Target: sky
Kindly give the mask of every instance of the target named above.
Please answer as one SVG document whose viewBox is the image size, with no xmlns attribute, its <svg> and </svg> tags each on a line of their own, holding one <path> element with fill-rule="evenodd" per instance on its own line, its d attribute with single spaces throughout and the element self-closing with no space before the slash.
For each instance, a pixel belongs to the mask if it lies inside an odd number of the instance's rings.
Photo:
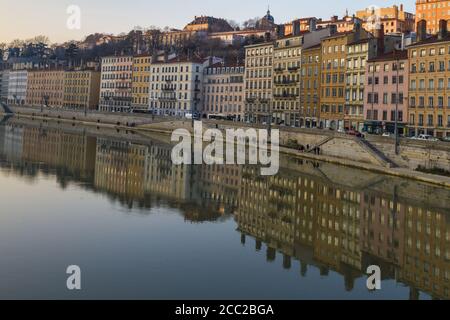
<svg viewBox="0 0 450 320">
<path fill-rule="evenodd" d="M 262 17 L 266 13 L 268 4 L 277 23 L 284 23 L 300 17 L 315 16 L 319 18 L 328 18 L 333 15 L 343 16 L 347 8 L 351 14 L 356 11 L 373 5 L 380 6 L 389 6 L 403 3 L 406 10 L 410 12 L 415 12 L 415 0 L 391 1 L 387 0 L 321 0 L 317 1 L 305 0 L 228 0 L 224 1 L 216 0 L 129 0 L 125 1 L 111 0 L 0 0 L 2 9 L 0 13 L 0 43 L 7 43 L 15 39 L 28 39 L 38 35 L 47 35 L 52 43 L 83 39 L 87 35 L 96 32 L 118 34 L 122 32 L 128 32 L 136 26 L 147 27 L 152 25 L 160 27 L 168 26 L 177 28 L 181 28 L 194 19 L 194 16 L 206 15 L 230 19 L 240 22 L 257 16 Z M 66 27 L 69 16 L 66 9 L 71 5 L 77 5 L 81 10 L 81 28 L 77 30 L 71 30 Z"/>
</svg>

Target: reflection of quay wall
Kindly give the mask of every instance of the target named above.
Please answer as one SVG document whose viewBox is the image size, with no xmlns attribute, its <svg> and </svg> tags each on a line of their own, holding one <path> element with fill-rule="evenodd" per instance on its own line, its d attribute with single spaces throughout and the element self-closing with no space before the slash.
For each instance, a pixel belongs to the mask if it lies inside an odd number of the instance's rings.
<svg viewBox="0 0 450 320">
<path fill-rule="evenodd" d="M 285 170 L 276 177 L 259 178 L 255 167 L 243 167 L 239 206 L 235 217 L 242 235 L 242 242 L 248 234 L 256 239 L 256 249 L 260 251 L 263 242 L 267 244 L 267 259 L 272 262 L 276 257 L 276 251 L 283 253 L 283 266 L 290 269 L 292 258 L 300 260 L 302 275 L 307 271 L 307 265 L 312 265 L 320 269 L 322 275 L 327 275 L 329 268 L 344 275 L 346 290 L 352 290 L 355 279 L 364 276 L 367 265 L 376 264 L 382 266 L 384 280 L 390 278 L 411 285 L 411 298 L 416 297 L 419 289 L 435 297 L 449 299 L 450 277 L 450 213 L 447 207 L 435 206 L 431 210 L 427 192 L 418 194 L 415 201 L 409 203 L 405 193 L 411 188 L 401 180 L 397 180 L 393 178 L 367 177 L 365 183 L 363 178 L 352 180 L 352 175 L 343 180 L 337 173 L 334 177 L 328 169 L 328 165 L 319 165 L 305 162 L 297 171 Z M 449 190 L 440 192 L 441 197 L 449 197 Z M 350 174 L 343 171 L 341 175 Z"/>
</svg>

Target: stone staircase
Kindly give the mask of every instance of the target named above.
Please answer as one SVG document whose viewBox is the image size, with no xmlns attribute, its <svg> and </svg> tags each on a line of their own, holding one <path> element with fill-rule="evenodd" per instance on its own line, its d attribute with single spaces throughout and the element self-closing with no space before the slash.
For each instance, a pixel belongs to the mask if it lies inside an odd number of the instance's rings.
<svg viewBox="0 0 450 320">
<path fill-rule="evenodd" d="M 334 136 L 330 136 L 322 140 L 318 143 L 310 148 L 306 153 L 313 153 L 314 151 L 330 141 L 334 139 Z"/>
<path fill-rule="evenodd" d="M 356 138 L 355 139 L 355 140 L 361 147 L 375 158 L 379 163 L 385 167 L 389 168 L 393 168 L 398 166 L 397 165 L 383 153 L 380 151 L 373 145 L 368 141 L 364 139 Z"/>
</svg>

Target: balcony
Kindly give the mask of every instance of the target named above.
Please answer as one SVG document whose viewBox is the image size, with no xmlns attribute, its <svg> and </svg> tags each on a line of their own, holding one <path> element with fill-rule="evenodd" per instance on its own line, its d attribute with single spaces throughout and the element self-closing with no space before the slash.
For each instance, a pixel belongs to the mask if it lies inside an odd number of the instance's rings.
<svg viewBox="0 0 450 320">
<path fill-rule="evenodd" d="M 283 99 L 289 99 L 287 100 L 296 99 L 298 96 L 299 98 L 299 95 L 293 94 L 276 94 L 275 93 L 274 98 L 278 100 Z"/>
<path fill-rule="evenodd" d="M 299 67 L 297 66 L 293 66 L 295 67 L 288 67 L 288 71 L 293 72 L 300 70 L 299 69 Z"/>
<path fill-rule="evenodd" d="M 298 83 L 300 81 L 294 80 L 284 80 L 280 81 L 274 81 L 274 84 L 280 86 L 290 85 Z"/>
<path fill-rule="evenodd" d="M 174 92 L 175 90 L 175 88 L 171 86 L 167 85 L 165 85 L 161 87 L 161 90 L 164 91 Z"/>
<path fill-rule="evenodd" d="M 274 69 L 275 73 L 281 73 L 286 69 L 280 68 L 276 68 Z"/>
</svg>

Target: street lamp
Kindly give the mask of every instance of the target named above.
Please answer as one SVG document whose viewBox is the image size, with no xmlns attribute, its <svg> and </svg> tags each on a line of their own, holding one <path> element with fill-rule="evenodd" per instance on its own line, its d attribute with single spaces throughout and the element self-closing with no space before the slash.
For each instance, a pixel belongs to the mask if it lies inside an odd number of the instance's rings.
<svg viewBox="0 0 450 320">
<path fill-rule="evenodd" d="M 395 116 L 395 154 L 398 155 L 399 153 L 399 143 L 398 124 L 398 117 L 399 111 L 398 113 L 399 105 L 399 76 L 400 62 L 398 57 L 397 56 L 396 63 L 396 79 L 397 77 L 396 84 L 396 97 Z"/>
</svg>

